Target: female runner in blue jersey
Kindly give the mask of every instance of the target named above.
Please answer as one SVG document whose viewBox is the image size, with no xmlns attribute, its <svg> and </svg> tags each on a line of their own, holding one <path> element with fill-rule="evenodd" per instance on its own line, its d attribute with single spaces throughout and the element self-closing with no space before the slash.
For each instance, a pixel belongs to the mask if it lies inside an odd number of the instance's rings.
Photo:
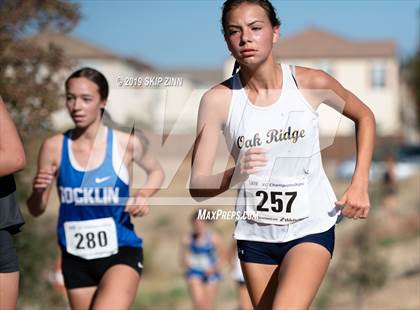
<svg viewBox="0 0 420 310">
<path fill-rule="evenodd" d="M 198 200 L 214 196 L 228 189 L 232 185 L 240 185 L 235 208 L 246 216 L 236 221 L 234 237 L 237 241 L 238 253 L 254 309 L 308 309 L 329 266 L 334 246 L 334 227 L 339 214 L 353 219 L 366 218 L 369 212 L 368 175 L 374 145 L 375 129 L 374 116 L 370 109 L 332 77 L 320 70 L 277 64 L 273 52 L 273 44 L 278 41 L 280 24 L 272 4 L 267 0 L 227 0 L 223 5 L 222 26 L 227 46 L 241 68 L 232 78 L 214 87 L 204 94 L 199 109 L 197 131 L 198 136 L 193 154 L 190 194 Z M 320 152 L 317 108 L 322 103 L 331 106 L 355 122 L 357 134 L 357 163 L 351 183 L 338 202 L 322 167 Z M 237 166 L 218 174 L 212 173 L 219 136 L 222 131 Z"/>
<path fill-rule="evenodd" d="M 84 68 L 72 73 L 65 83 L 67 108 L 76 127 L 63 134 L 58 134 L 45 140 L 41 148 L 38 161 L 38 171 L 33 182 L 33 190 L 27 202 L 31 214 L 38 217 L 45 211 L 54 179 L 56 178 L 60 204 L 58 223 L 57 228 L 58 242 L 62 252 L 62 270 L 70 304 L 73 309 L 128 309 L 135 299 L 142 268 L 142 239 L 136 235 L 130 217 L 145 216 L 149 211 L 148 198 L 159 188 L 163 180 L 163 173 L 159 164 L 150 154 L 137 136 L 114 130 L 102 124 L 102 116 L 108 96 L 108 84 L 105 77 L 99 72 L 90 68 Z M 133 162 L 143 168 L 147 174 L 147 180 L 143 188 L 130 197 L 129 192 L 130 177 L 127 169 Z"/>
<path fill-rule="evenodd" d="M 225 250 L 219 235 L 209 229 L 206 221 L 198 218 L 199 212 L 194 212 L 191 218 L 192 232 L 182 239 L 181 250 L 181 266 L 184 272 L 195 309 L 214 309 L 215 300 L 218 286 L 221 279 L 221 267 L 225 259 Z"/>
</svg>

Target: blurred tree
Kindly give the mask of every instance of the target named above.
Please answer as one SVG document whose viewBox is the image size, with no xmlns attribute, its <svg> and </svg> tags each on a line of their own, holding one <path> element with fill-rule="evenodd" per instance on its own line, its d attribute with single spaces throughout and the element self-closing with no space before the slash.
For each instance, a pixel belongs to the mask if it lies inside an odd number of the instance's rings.
<svg viewBox="0 0 420 310">
<path fill-rule="evenodd" d="M 0 93 L 8 108 L 25 142 L 29 161 L 27 169 L 18 175 L 17 182 L 20 205 L 23 206 L 30 180 L 25 175 L 36 160 L 35 156 L 30 156 L 29 150 L 40 143 L 38 138 L 43 129 L 49 126 L 49 114 L 58 107 L 63 81 L 59 74 L 69 68 L 71 64 L 60 49 L 52 44 L 42 50 L 31 38 L 44 31 L 55 32 L 69 32 L 77 23 L 79 19 L 79 5 L 65 0 L 0 0 Z M 18 253 L 21 274 L 19 304 L 24 308 L 28 305 L 40 305 L 40 309 L 57 307 L 62 308 L 66 305 L 60 296 L 54 293 L 47 281 L 45 274 L 53 263 L 56 250 L 56 245 L 51 237 L 54 233 L 54 222 L 50 216 L 45 216 L 41 219 L 33 220 L 23 208 L 26 221 L 22 232 L 16 236 L 16 245 Z"/>
<path fill-rule="evenodd" d="M 40 49 L 30 37 L 44 31 L 68 32 L 76 25 L 79 19 L 79 5 L 65 0 L 0 0 L 0 93 L 7 105 L 8 109 L 15 121 L 24 140 L 28 138 L 29 134 L 33 135 L 49 125 L 48 115 L 56 108 L 59 101 L 59 91 L 62 85 L 62 79 L 54 78 L 61 70 L 71 66 L 63 51 L 51 44 L 45 49 Z"/>
<path fill-rule="evenodd" d="M 407 79 L 410 88 L 414 95 L 417 115 L 417 121 L 420 128 L 420 46 L 419 46 L 416 53 L 403 65 L 403 70 Z"/>
<path fill-rule="evenodd" d="M 409 87 L 413 93 L 414 96 L 417 115 L 417 124 L 420 129 L 420 41 L 419 39 L 420 33 L 418 33 L 417 40 L 417 50 L 408 60 L 403 62 L 402 67 L 402 73 L 405 79 L 407 80 Z M 417 22 L 420 27 L 420 6 L 417 11 Z M 419 26 L 417 31 L 419 32 Z"/>
</svg>

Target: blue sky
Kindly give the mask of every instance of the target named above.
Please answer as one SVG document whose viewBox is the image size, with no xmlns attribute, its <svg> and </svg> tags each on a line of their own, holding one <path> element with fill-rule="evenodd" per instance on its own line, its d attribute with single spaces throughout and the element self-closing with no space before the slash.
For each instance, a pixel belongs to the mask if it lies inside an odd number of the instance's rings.
<svg viewBox="0 0 420 310">
<path fill-rule="evenodd" d="M 80 1 L 82 18 L 72 35 L 119 54 L 141 59 L 159 68 L 196 67 L 220 67 L 225 58 L 229 55 L 220 30 L 220 20 L 222 0 L 177 0 L 97 1 Z M 277 1 L 272 1 L 282 22 L 281 36 L 287 36 L 303 30 L 305 27 L 314 26 L 354 39 L 392 39 L 396 41 L 401 57 L 413 54 L 418 44 L 420 9 L 419 1 L 409 0 L 382 1 L 378 0 L 370 1 L 355 0 L 349 1 L 302 1 Z"/>
</svg>

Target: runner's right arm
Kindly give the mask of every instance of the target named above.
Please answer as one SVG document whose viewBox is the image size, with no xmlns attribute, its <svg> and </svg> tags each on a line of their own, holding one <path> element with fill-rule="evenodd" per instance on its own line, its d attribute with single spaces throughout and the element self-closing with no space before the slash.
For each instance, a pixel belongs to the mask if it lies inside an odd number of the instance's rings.
<svg viewBox="0 0 420 310">
<path fill-rule="evenodd" d="M 33 185 L 32 192 L 27 201 L 27 204 L 30 214 L 36 217 L 41 215 L 46 209 L 53 182 L 54 182 L 59 166 L 59 159 L 61 156 L 61 148 L 63 137 L 62 135 L 56 135 L 44 141 L 41 147 L 38 159 L 38 168 L 37 173 L 33 181 Z"/>
<path fill-rule="evenodd" d="M 181 239 L 180 252 L 180 265 L 183 272 L 186 272 L 188 268 L 188 258 L 187 256 L 188 252 L 188 248 L 189 240 L 188 236 L 184 236 L 182 240 Z"/>
<path fill-rule="evenodd" d="M 197 126 L 197 136 L 192 157 L 192 165 L 190 183 L 190 195 L 197 201 L 216 196 L 229 189 L 230 185 L 234 185 L 243 181 L 247 178 L 249 174 L 255 173 L 258 169 L 266 164 L 264 152 L 263 148 L 250 148 L 239 161 L 240 169 L 239 173 L 235 173 L 235 167 L 230 168 L 219 174 L 213 174 L 212 172 L 217 153 L 217 148 L 219 141 L 219 137 L 228 117 L 229 105 L 231 98 L 231 90 L 226 86 L 221 84 L 213 88 L 203 95 L 199 108 Z"/>
</svg>

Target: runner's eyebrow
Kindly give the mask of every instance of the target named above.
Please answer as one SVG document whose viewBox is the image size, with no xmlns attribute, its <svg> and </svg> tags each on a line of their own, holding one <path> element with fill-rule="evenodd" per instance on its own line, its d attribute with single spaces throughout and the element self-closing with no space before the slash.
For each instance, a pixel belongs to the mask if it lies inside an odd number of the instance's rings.
<svg viewBox="0 0 420 310">
<path fill-rule="evenodd" d="M 255 24 L 256 23 L 264 23 L 264 21 L 256 20 L 254 21 L 253 21 L 247 24 L 247 26 L 251 26 Z M 241 28 L 241 26 L 233 24 L 230 24 L 226 27 L 231 28 Z"/>
<path fill-rule="evenodd" d="M 88 93 L 83 93 L 78 96 L 85 97 L 91 97 L 89 98 L 93 97 L 93 95 Z M 72 96 L 77 97 L 77 94 L 70 92 L 68 92 L 67 91 L 66 96 Z"/>
<path fill-rule="evenodd" d="M 248 26 L 252 26 L 253 24 L 260 23 L 264 23 L 264 21 L 256 20 L 247 24 Z"/>
</svg>

